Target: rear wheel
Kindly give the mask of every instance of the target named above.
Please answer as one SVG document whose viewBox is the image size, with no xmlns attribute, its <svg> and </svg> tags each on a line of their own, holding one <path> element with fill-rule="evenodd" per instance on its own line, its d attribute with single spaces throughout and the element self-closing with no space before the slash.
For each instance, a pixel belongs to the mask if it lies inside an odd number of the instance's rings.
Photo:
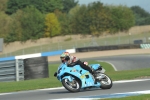
<svg viewBox="0 0 150 100">
<path fill-rule="evenodd" d="M 62 84 L 68 91 L 73 92 L 79 92 L 81 88 L 81 86 L 79 80 L 74 79 L 71 83 L 67 78 L 62 80 Z"/>
<path fill-rule="evenodd" d="M 99 81 L 101 85 L 100 88 L 105 89 L 110 89 L 111 88 L 113 84 L 111 78 L 110 77 L 103 73 L 99 73 L 99 75 L 97 76 L 101 77 L 97 80 Z"/>
</svg>

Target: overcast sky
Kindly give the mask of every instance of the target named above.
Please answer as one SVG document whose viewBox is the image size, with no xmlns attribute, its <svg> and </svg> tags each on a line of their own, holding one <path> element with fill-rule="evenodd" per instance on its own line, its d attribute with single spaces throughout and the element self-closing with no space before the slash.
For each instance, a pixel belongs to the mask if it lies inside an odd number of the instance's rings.
<svg viewBox="0 0 150 100">
<path fill-rule="evenodd" d="M 122 4 L 120 5 L 125 5 L 129 7 L 137 5 L 149 12 L 150 12 L 150 0 L 78 0 L 79 2 L 79 4 L 88 4 L 94 1 L 99 1 L 105 4 L 110 4 L 117 5 Z"/>
</svg>

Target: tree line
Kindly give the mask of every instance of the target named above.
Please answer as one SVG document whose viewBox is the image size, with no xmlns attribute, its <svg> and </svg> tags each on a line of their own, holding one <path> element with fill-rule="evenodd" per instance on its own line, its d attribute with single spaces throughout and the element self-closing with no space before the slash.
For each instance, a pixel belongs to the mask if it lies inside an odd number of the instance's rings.
<svg viewBox="0 0 150 100">
<path fill-rule="evenodd" d="M 78 1 L 74 0 L 0 0 L 0 33 L 0 37 L 4 38 L 5 43 L 8 43 L 16 41 L 20 41 L 24 42 L 30 39 L 33 40 L 46 37 L 52 37 L 60 35 L 79 34 L 85 34 L 83 35 L 89 34 L 97 36 L 101 35 L 102 33 L 113 34 L 120 31 L 128 31 L 132 26 L 139 25 L 146 25 L 150 24 L 150 13 L 146 12 L 145 10 L 138 6 L 133 6 L 130 8 L 124 5 L 105 5 L 101 2 L 100 1 L 89 3 L 91 4 L 85 5 L 79 5 Z"/>
</svg>

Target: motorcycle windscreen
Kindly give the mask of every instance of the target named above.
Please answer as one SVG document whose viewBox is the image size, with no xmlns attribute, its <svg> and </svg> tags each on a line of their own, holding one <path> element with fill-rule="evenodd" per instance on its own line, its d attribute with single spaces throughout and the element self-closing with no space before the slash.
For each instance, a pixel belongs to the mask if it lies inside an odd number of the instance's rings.
<svg viewBox="0 0 150 100">
<path fill-rule="evenodd" d="M 91 68 L 95 70 L 97 70 L 100 66 L 101 68 L 100 64 L 90 64 Z"/>
</svg>

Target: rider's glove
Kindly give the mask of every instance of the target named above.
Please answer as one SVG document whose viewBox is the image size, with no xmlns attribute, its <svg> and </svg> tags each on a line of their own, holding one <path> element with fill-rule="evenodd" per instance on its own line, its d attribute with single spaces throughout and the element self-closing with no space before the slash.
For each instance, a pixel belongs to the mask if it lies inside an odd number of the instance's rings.
<svg viewBox="0 0 150 100">
<path fill-rule="evenodd" d="M 57 76 L 57 72 L 55 72 L 54 74 L 55 78 Z"/>
<path fill-rule="evenodd" d="M 88 65 L 88 62 L 82 62 L 86 65 Z"/>
</svg>

